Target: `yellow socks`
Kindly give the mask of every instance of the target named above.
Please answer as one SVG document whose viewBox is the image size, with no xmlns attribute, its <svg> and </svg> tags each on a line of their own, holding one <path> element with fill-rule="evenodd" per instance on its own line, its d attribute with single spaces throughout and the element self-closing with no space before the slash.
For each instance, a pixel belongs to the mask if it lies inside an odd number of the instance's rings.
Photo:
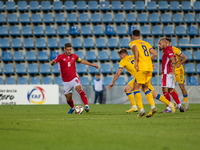
<svg viewBox="0 0 200 150">
<path fill-rule="evenodd" d="M 185 103 L 188 103 L 188 95 L 183 95 L 183 100 L 184 98 Z"/>
<path fill-rule="evenodd" d="M 150 106 L 154 106 L 155 108 L 155 102 L 154 104 L 153 96 L 149 89 L 148 88 L 145 92 L 146 97 L 150 105 Z"/>
<path fill-rule="evenodd" d="M 167 106 L 171 104 L 170 103 L 163 95 L 158 94 L 156 98 L 158 100 L 159 100 L 167 105 Z"/>
<path fill-rule="evenodd" d="M 135 98 L 139 109 L 143 109 L 142 97 L 140 92 L 141 91 L 137 90 L 132 91 L 134 92 Z"/>
<path fill-rule="evenodd" d="M 128 98 L 131 103 L 132 106 L 136 106 L 136 105 L 133 94 L 131 93 L 133 92 L 126 92 L 126 94 Z"/>
</svg>

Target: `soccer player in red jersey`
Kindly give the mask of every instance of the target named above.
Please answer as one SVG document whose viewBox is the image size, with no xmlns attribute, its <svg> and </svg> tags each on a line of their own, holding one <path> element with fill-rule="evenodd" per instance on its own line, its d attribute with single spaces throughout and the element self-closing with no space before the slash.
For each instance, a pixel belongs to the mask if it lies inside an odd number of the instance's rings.
<svg viewBox="0 0 200 150">
<path fill-rule="evenodd" d="M 175 91 L 175 71 L 176 57 L 172 48 L 167 42 L 165 38 L 163 38 L 159 40 L 158 44 L 160 49 L 163 49 L 162 64 L 162 88 L 164 96 L 170 101 L 171 101 L 170 96 L 171 95 L 177 104 L 180 110 L 180 112 L 184 112 L 184 110 L 180 102 L 178 95 Z M 171 111 L 171 110 L 168 106 L 167 109 L 162 113 L 170 113 Z"/>
<path fill-rule="evenodd" d="M 66 43 L 64 49 L 65 52 L 62 54 L 58 55 L 56 59 L 51 61 L 51 64 L 52 66 L 58 63 L 58 66 L 62 80 L 63 80 L 64 94 L 66 98 L 67 102 L 71 107 L 71 108 L 68 113 L 68 114 L 72 114 L 75 109 L 74 103 L 72 97 L 73 89 L 75 89 L 79 94 L 85 106 L 85 111 L 89 113 L 89 109 L 87 97 L 84 91 L 83 91 L 79 77 L 77 76 L 75 63 L 78 62 L 83 64 L 92 66 L 98 69 L 99 67 L 96 65 L 89 62 L 85 60 L 81 60 L 76 54 L 73 54 L 71 53 L 72 47 L 71 43 Z"/>
</svg>

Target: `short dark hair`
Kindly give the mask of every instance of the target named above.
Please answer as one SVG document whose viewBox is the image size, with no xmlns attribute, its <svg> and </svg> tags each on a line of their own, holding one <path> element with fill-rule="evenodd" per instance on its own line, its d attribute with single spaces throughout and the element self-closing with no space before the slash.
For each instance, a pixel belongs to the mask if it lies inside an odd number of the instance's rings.
<svg viewBox="0 0 200 150">
<path fill-rule="evenodd" d="M 171 38 L 167 37 L 165 39 L 169 42 L 171 43 Z"/>
<path fill-rule="evenodd" d="M 132 31 L 132 35 L 135 36 L 140 36 L 140 31 L 137 29 L 136 29 Z"/>
<path fill-rule="evenodd" d="M 71 43 L 67 43 L 64 45 L 66 49 L 67 46 L 68 47 L 72 47 Z"/>
<path fill-rule="evenodd" d="M 99 76 L 100 76 L 100 73 L 97 73 L 94 75 Z"/>
<path fill-rule="evenodd" d="M 117 52 L 119 55 L 124 53 L 127 54 L 128 54 L 128 50 L 125 48 L 121 48 L 123 49 L 118 50 L 118 52 Z"/>
</svg>

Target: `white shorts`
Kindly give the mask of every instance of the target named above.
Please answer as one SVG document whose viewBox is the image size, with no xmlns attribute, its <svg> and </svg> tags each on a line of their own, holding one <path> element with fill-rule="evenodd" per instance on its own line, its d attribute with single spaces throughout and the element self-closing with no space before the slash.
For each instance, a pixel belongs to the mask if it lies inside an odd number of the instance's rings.
<svg viewBox="0 0 200 150">
<path fill-rule="evenodd" d="M 63 82 L 64 91 L 64 95 L 71 93 L 73 93 L 73 91 L 76 87 L 77 86 L 81 85 L 80 79 L 77 77 L 74 78 L 74 79 L 69 82 Z"/>
<path fill-rule="evenodd" d="M 162 87 L 175 88 L 175 75 L 169 74 L 162 74 Z"/>
</svg>

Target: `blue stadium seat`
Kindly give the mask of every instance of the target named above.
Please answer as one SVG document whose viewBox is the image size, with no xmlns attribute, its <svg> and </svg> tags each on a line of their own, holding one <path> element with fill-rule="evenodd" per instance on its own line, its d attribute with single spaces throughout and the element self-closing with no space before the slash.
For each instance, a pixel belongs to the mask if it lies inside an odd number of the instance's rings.
<svg viewBox="0 0 200 150">
<path fill-rule="evenodd" d="M 69 40 L 66 38 L 60 38 L 59 44 L 60 48 L 64 48 L 64 45 L 67 43 L 69 43 Z"/>
<path fill-rule="evenodd" d="M 82 14 L 84 13 L 80 14 L 79 15 L 79 22 L 82 23 L 89 23 L 89 21 L 88 14 Z"/>
<path fill-rule="evenodd" d="M 170 14 L 161 14 L 161 22 L 164 23 L 172 23 L 171 17 Z"/>
<path fill-rule="evenodd" d="M 123 14 L 114 14 L 114 22 L 117 23 L 125 23 Z"/>
<path fill-rule="evenodd" d="M 123 35 L 127 35 L 126 26 L 117 26 L 117 31 L 116 29 L 117 35 L 122 36 Z"/>
<path fill-rule="evenodd" d="M 52 14 L 43 14 L 43 22 L 46 23 L 54 23 L 53 17 Z"/>
<path fill-rule="evenodd" d="M 141 26 L 140 31 L 141 31 L 141 35 L 147 35 L 145 36 L 150 35 L 151 35 L 150 28 L 149 26 Z"/>
<path fill-rule="evenodd" d="M 184 38 L 180 38 L 179 41 L 179 47 L 182 48 L 190 48 L 189 44 L 189 40 Z"/>
<path fill-rule="evenodd" d="M 195 23 L 194 16 L 193 14 L 185 14 L 184 21 L 185 19 L 185 23 Z"/>
<path fill-rule="evenodd" d="M 157 9 L 156 2 L 154 1 L 148 1 L 147 4 L 147 10 L 150 11 L 157 11 Z"/>
<path fill-rule="evenodd" d="M 164 26 L 164 35 L 172 36 L 175 35 L 174 31 L 173 26 Z"/>
<path fill-rule="evenodd" d="M 6 1 L 6 10 L 9 11 L 16 11 L 15 1 Z"/>
<path fill-rule="evenodd" d="M 96 67 L 89 66 L 88 69 L 90 74 L 92 74 L 99 73 L 99 69 L 95 68 Z"/>
<path fill-rule="evenodd" d="M 196 73 L 195 67 L 193 63 L 186 63 L 185 66 L 185 72 L 189 74 Z"/>
<path fill-rule="evenodd" d="M 1 36 L 8 36 L 8 31 L 7 26 L 0 26 L 0 32 L 1 30 L 0 35 Z"/>
<path fill-rule="evenodd" d="M 93 34 L 97 36 L 102 35 L 104 35 L 102 26 L 93 26 Z"/>
<path fill-rule="evenodd" d="M 185 26 L 176 26 L 176 33 L 178 36 L 182 36 L 186 35 L 186 33 Z"/>
<path fill-rule="evenodd" d="M 194 57 L 195 62 L 196 61 L 200 61 L 200 51 L 194 51 L 194 55 L 193 53 Z"/>
<path fill-rule="evenodd" d="M 102 65 L 101 63 L 100 71 L 101 69 L 101 73 L 106 74 L 107 73 L 111 73 L 111 69 L 110 64 L 106 63 L 108 64 L 104 63 Z"/>
<path fill-rule="evenodd" d="M 1 59 L 6 62 L 8 61 L 12 61 L 12 56 L 10 51 L 2 51 L 2 54 Z"/>
<path fill-rule="evenodd" d="M 161 38 L 156 38 L 155 41 L 155 47 L 158 47 L 158 42 L 160 39 Z"/>
<path fill-rule="evenodd" d="M 149 19 L 150 23 L 160 23 L 159 15 L 156 13 L 152 14 L 150 14 Z"/>
<path fill-rule="evenodd" d="M 172 42 L 171 41 L 172 44 L 170 45 L 177 47 L 177 42 L 176 38 L 171 38 Z"/>
<path fill-rule="evenodd" d="M 31 19 L 32 23 L 35 24 L 42 23 L 41 15 L 39 14 L 32 14 Z"/>
<path fill-rule="evenodd" d="M 145 7 L 144 1 L 136 1 L 135 3 L 135 7 L 136 11 L 145 11 L 146 10 Z"/>
<path fill-rule="evenodd" d="M 182 14 L 180 14 L 176 13 L 178 14 L 173 14 L 173 22 L 176 23 L 184 23 L 183 21 L 183 17 Z"/>
<path fill-rule="evenodd" d="M 86 77 L 79 77 L 80 79 L 80 83 L 81 81 L 82 86 L 89 86 L 89 79 Z"/>
<path fill-rule="evenodd" d="M 60 36 L 67 36 L 68 35 L 67 28 L 66 26 L 58 26 L 57 29 L 57 34 Z"/>
<path fill-rule="evenodd" d="M 24 61 L 24 56 L 22 51 L 14 51 L 14 56 L 13 54 L 14 61 Z"/>
<path fill-rule="evenodd" d="M 30 80 L 30 84 L 36 84 L 34 85 L 40 84 L 40 80 L 39 77 L 31 77 Z"/>
<path fill-rule="evenodd" d="M 86 60 L 89 61 L 96 61 L 97 60 L 96 57 L 95 51 L 86 51 Z"/>
<path fill-rule="evenodd" d="M 115 51 L 111 51 L 110 54 L 110 60 L 113 61 L 119 61 L 120 59 L 118 54 L 116 50 Z"/>
<path fill-rule="evenodd" d="M 4 64 L 3 69 L 4 74 L 14 74 L 14 71 L 13 64 Z"/>
<path fill-rule="evenodd" d="M 102 19 L 103 23 L 113 23 L 112 16 L 109 12 L 109 14 L 106 13 L 102 15 Z"/>
<path fill-rule="evenodd" d="M 26 77 L 18 77 L 17 82 L 17 84 L 22 85 L 28 84 L 28 81 Z"/>
<path fill-rule="evenodd" d="M 22 48 L 22 44 L 21 39 L 14 39 L 13 37 L 12 42 L 12 48 L 16 49 L 14 48 L 18 49 L 16 48 Z"/>
<path fill-rule="evenodd" d="M 120 47 L 123 48 L 129 48 L 129 43 L 130 43 L 128 38 L 121 38 L 119 42 Z"/>
<path fill-rule="evenodd" d="M 6 19 L 8 19 L 8 23 L 14 24 L 14 23 L 18 24 L 19 22 L 18 21 L 17 14 L 8 14 L 8 18 Z"/>
<path fill-rule="evenodd" d="M 48 56 L 46 51 L 39 51 L 38 54 L 38 60 L 41 61 L 48 61 Z"/>
<path fill-rule="evenodd" d="M 132 1 L 124 1 L 123 4 L 123 9 L 126 11 L 133 11 L 134 9 L 133 10 L 133 5 Z"/>
<path fill-rule="evenodd" d="M 73 38 L 72 41 L 72 47 L 75 48 L 82 48 L 82 43 L 80 38 Z"/>
<path fill-rule="evenodd" d="M 193 9 L 196 11 L 200 11 L 200 2 L 199 1 L 195 1 L 193 5 Z"/>
<path fill-rule="evenodd" d="M 182 1 L 182 10 L 185 11 L 192 11 L 191 4 L 190 3 L 192 2 L 188 1 Z"/>
<path fill-rule="evenodd" d="M 125 86 L 126 85 L 125 78 L 124 77 L 120 77 L 116 80 L 115 85 L 120 86 Z"/>
<path fill-rule="evenodd" d="M 42 84 L 52 84 L 52 80 L 51 77 L 43 77 L 42 80 Z"/>
<path fill-rule="evenodd" d="M 112 81 L 112 77 L 104 77 L 103 81 L 105 86 L 108 86 Z"/>
<path fill-rule="evenodd" d="M 194 48 L 200 48 L 200 39 L 198 38 L 191 38 L 191 42 L 189 43 L 191 43 L 191 47 Z M 194 56 L 195 56 L 195 55 L 194 54 Z"/>
<path fill-rule="evenodd" d="M 47 42 L 49 48 L 58 48 L 58 45 L 57 38 L 49 38 L 48 40 L 48 44 Z"/>
<path fill-rule="evenodd" d="M 54 1 L 53 4 L 53 10 L 56 11 L 63 11 L 63 5 L 62 1 Z"/>
<path fill-rule="evenodd" d="M 198 63 L 197 66 L 197 73 L 200 73 L 200 63 Z"/>
<path fill-rule="evenodd" d="M 196 14 L 196 21 L 197 23 L 200 23 L 200 13 Z M 1 17 L 0 17 L 1 18 Z M 1 20 L 1 19 L 0 19 Z"/>
<path fill-rule="evenodd" d="M 68 11 L 75 11 L 74 1 L 65 1 L 65 10 Z"/>
<path fill-rule="evenodd" d="M 83 74 L 87 73 L 86 65 L 82 64 L 77 64 L 76 66 L 76 70 L 78 74 Z"/>
<path fill-rule="evenodd" d="M 109 60 L 107 51 L 99 51 L 98 53 L 98 57 L 99 61 L 108 61 Z"/>
<path fill-rule="evenodd" d="M 61 77 L 55 77 L 54 80 L 54 84 L 58 84 L 59 86 L 63 86 L 63 82 Z"/>
<path fill-rule="evenodd" d="M 148 23 L 147 14 L 138 14 L 138 22 L 141 23 Z"/>
<path fill-rule="evenodd" d="M 121 2 L 119 1 L 112 1 L 112 10 L 115 11 L 122 11 Z"/>
<path fill-rule="evenodd" d="M 78 23 L 76 14 L 69 14 L 68 12 L 67 18 L 67 22 L 70 23 Z"/>
<path fill-rule="evenodd" d="M 31 38 L 25 38 L 24 41 L 24 45 L 23 43 L 24 47 L 24 48 L 31 49 L 29 48 L 34 48 L 34 46 L 33 39 Z"/>
<path fill-rule="evenodd" d="M 19 27 L 17 26 L 10 26 L 10 30 L 9 31 L 11 36 L 20 36 L 20 34 Z"/>
<path fill-rule="evenodd" d="M 177 1 L 170 1 L 170 7 L 171 11 L 181 11 L 179 4 L 179 2 Z"/>
<path fill-rule="evenodd" d="M 79 58 L 84 59 L 84 55 L 82 51 L 75 51 L 74 54 L 78 55 Z"/>
<path fill-rule="evenodd" d="M 193 85 L 191 86 L 195 85 L 199 85 L 198 80 L 199 79 L 195 76 L 192 76 L 188 77 L 188 85 Z"/>
<path fill-rule="evenodd" d="M 6 19 L 5 14 L 0 14 L 0 24 L 6 23 Z"/>
<path fill-rule="evenodd" d="M 152 85 L 157 85 L 157 77 L 152 77 L 151 82 Z M 159 85 L 161 85 L 161 78 L 159 76 Z"/>
<path fill-rule="evenodd" d="M 152 38 L 144 38 L 143 40 L 147 42 L 153 47 L 154 47 L 153 40 Z"/>
<path fill-rule="evenodd" d="M 118 48 L 118 43 L 116 38 L 108 38 L 108 43 L 107 44 L 109 48 Z"/>
<path fill-rule="evenodd" d="M 64 14 L 55 14 L 55 22 L 58 23 L 66 23 L 65 17 Z"/>
<path fill-rule="evenodd" d="M 101 23 L 100 14 L 98 14 L 94 13 L 96 14 L 91 14 L 91 17 L 90 18 L 92 23 Z"/>
<path fill-rule="evenodd" d="M 131 33 L 134 29 L 138 29 L 137 26 L 135 26 L 131 25 L 130 27 L 129 25 L 129 31 L 128 31 L 130 36 L 131 35 L 133 34 Z"/>
<path fill-rule="evenodd" d="M 85 36 L 92 35 L 90 26 L 82 26 L 81 29 L 81 34 Z"/>
<path fill-rule="evenodd" d="M 40 11 L 39 2 L 37 1 L 30 1 L 29 6 L 30 10 L 33 11 Z"/>
<path fill-rule="evenodd" d="M 55 36 L 56 34 L 54 26 L 46 26 L 45 33 L 47 36 Z"/>
<path fill-rule="evenodd" d="M 54 64 L 56 65 L 52 66 L 52 73 L 55 74 L 60 74 L 58 67 L 58 64 Z"/>
<path fill-rule="evenodd" d="M 51 51 L 50 54 L 50 60 L 54 60 L 59 54 L 59 52 L 57 51 Z"/>
<path fill-rule="evenodd" d="M 99 9 L 98 10 L 98 5 L 97 1 L 89 1 L 88 4 L 88 9 L 91 11 L 98 11 Z"/>
<path fill-rule="evenodd" d="M 41 64 L 40 67 L 40 73 L 43 74 L 51 74 L 50 68 L 49 64 Z"/>
<path fill-rule="evenodd" d="M 126 14 L 126 22 L 129 23 L 136 23 L 136 19 L 135 14 Z"/>
<path fill-rule="evenodd" d="M 35 43 L 36 47 L 37 48 L 41 49 L 42 48 L 47 48 L 46 45 L 45 39 L 43 39 L 37 38 Z"/>
<path fill-rule="evenodd" d="M 25 23 L 30 23 L 30 19 L 28 14 L 20 14 L 19 20 L 22 24 Z"/>
<path fill-rule="evenodd" d="M 4 39 L 0 39 L 0 48 L 10 48 L 10 46 L 9 39 L 5 38 Z"/>
<path fill-rule="evenodd" d="M 187 31 L 188 35 L 192 36 L 197 35 L 198 35 L 197 27 L 195 26 L 188 26 Z"/>
<path fill-rule="evenodd" d="M 80 35 L 79 29 L 78 26 L 70 26 L 69 31 L 70 35 Z"/>
<path fill-rule="evenodd" d="M 13 77 L 6 77 L 5 82 L 6 85 L 11 85 L 16 84 L 15 78 Z"/>
<path fill-rule="evenodd" d="M 182 51 L 183 54 L 187 57 L 187 61 L 193 61 L 193 60 L 192 56 L 191 51 Z"/>
<path fill-rule="evenodd" d="M 17 74 L 27 74 L 25 64 L 16 64 L 15 70 Z"/>
<path fill-rule="evenodd" d="M 32 36 L 32 34 L 33 36 L 32 31 L 30 26 L 22 26 L 21 33 L 23 36 Z"/>
<path fill-rule="evenodd" d="M 87 11 L 86 4 L 86 2 L 84 1 L 77 1 L 76 6 L 77 6 L 77 10 L 80 11 Z"/>
<path fill-rule="evenodd" d="M 108 35 L 115 35 L 115 31 L 114 26 L 109 26 L 111 25 L 105 27 L 105 34 Z"/>
<path fill-rule="evenodd" d="M 109 1 L 101 1 L 100 4 L 100 10 L 103 11 L 109 11 L 110 10 L 110 6 Z"/>
<path fill-rule="evenodd" d="M 2 69 L 0 65 L 0 73 L 2 76 Z M 0 78 L 0 85 L 1 83 L 1 79 L 3 78 Z"/>
<path fill-rule="evenodd" d="M 25 55 L 27 61 L 37 61 L 35 51 L 27 51 L 26 53 L 26 57 Z"/>
<path fill-rule="evenodd" d="M 51 5 L 50 1 L 42 1 L 41 4 L 41 10 L 44 11 L 51 11 Z"/>
<path fill-rule="evenodd" d="M 106 43 L 104 38 L 97 38 L 96 41 L 96 47 L 99 48 L 106 48 Z"/>
<path fill-rule="evenodd" d="M 160 1 L 159 0 L 158 5 L 159 10 L 163 11 L 168 10 L 169 10 L 168 6 L 168 2 L 166 1 Z"/>
<path fill-rule="evenodd" d="M 94 48 L 94 43 L 92 38 L 84 38 L 84 40 L 83 44 L 85 48 Z"/>
<path fill-rule="evenodd" d="M 6 11 L 4 9 L 4 5 L 3 1 L 0 1 L 0 11 Z M 1 79 L 2 79 L 2 78 L 1 77 Z"/>
</svg>

